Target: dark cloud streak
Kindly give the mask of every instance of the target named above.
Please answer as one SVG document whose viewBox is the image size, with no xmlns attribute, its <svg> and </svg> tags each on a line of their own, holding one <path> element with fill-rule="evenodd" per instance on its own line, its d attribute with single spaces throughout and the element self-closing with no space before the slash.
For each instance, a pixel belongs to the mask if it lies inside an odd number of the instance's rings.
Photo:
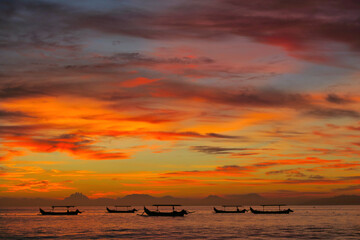
<svg viewBox="0 0 360 240">
<path fill-rule="evenodd" d="M 347 109 L 331 108 L 314 108 L 307 111 L 306 114 L 317 117 L 328 118 L 337 118 L 346 117 L 355 118 L 359 118 L 360 116 L 359 112 L 352 110 Z"/>
<path fill-rule="evenodd" d="M 350 99 L 346 99 L 348 98 L 341 97 L 335 94 L 329 94 L 326 98 L 327 101 L 332 103 L 339 104 L 344 104 L 351 103 L 354 102 Z"/>
<path fill-rule="evenodd" d="M 234 151 L 241 151 L 252 150 L 254 149 L 242 148 L 231 148 L 206 146 L 192 146 L 194 147 L 190 147 L 190 149 L 195 151 L 210 154 L 229 154 L 233 152 Z"/>
<path fill-rule="evenodd" d="M 179 1 L 172 8 L 148 9 L 137 7 L 122 6 L 107 12 L 72 8 L 68 5 L 42 2 L 18 1 L 6 1 L 1 10 L 3 14 L 2 20 L 3 26 L 8 26 L 7 31 L 12 29 L 23 30 L 30 26 L 34 26 L 27 32 L 30 36 L 36 32 L 40 34 L 49 33 L 44 36 L 38 35 L 49 43 L 56 39 L 60 41 L 59 37 L 65 33 L 70 33 L 90 29 L 104 33 L 124 35 L 150 39 L 209 38 L 217 39 L 232 36 L 248 37 L 256 41 L 268 44 L 281 46 L 291 52 L 316 50 L 314 43 L 339 42 L 347 45 L 358 52 L 360 48 L 360 40 L 355 33 L 360 32 L 359 20 L 360 6 L 359 2 L 354 0 L 336 1 L 338 0 L 320 1 L 305 0 L 298 3 L 280 0 L 258 1 L 251 2 L 243 0 L 236 1 L 222 0 L 216 0 L 208 1 L 204 4 L 196 1 L 184 2 Z M 15 17 L 21 17 L 19 22 L 14 21 Z M 10 38 L 6 38 L 7 41 L 11 42 Z"/>
</svg>

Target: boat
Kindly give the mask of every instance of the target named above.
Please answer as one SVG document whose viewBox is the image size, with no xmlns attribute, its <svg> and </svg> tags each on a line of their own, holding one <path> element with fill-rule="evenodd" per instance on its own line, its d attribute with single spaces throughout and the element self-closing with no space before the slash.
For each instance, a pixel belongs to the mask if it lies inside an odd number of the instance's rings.
<svg viewBox="0 0 360 240">
<path fill-rule="evenodd" d="M 189 211 L 185 210 L 177 211 L 175 210 L 175 206 L 182 206 L 180 205 L 172 205 L 162 204 L 158 204 L 156 205 L 152 205 L 157 207 L 157 210 L 153 211 L 150 210 L 145 207 L 144 208 L 144 212 L 142 215 L 145 213 L 148 215 L 146 216 L 168 216 L 175 217 L 180 216 L 182 217 L 190 213 Z M 159 211 L 159 206 L 168 206 L 172 207 L 172 211 L 170 212 L 163 212 Z"/>
<path fill-rule="evenodd" d="M 76 206 L 52 206 L 52 210 L 48 211 L 42 210 L 44 209 L 39 208 L 41 215 L 77 215 L 82 212 L 77 209 L 75 211 L 71 210 L 68 209 L 73 208 Z M 55 211 L 55 208 L 67 208 L 67 210 L 64 212 L 59 212 Z"/>
<path fill-rule="evenodd" d="M 263 208 L 262 212 L 261 210 L 254 210 L 254 209 L 250 207 L 250 211 L 254 214 L 289 214 L 289 213 L 294 211 L 290 209 L 291 208 L 282 210 L 281 211 L 280 206 L 287 206 L 284 204 L 277 204 L 275 205 L 261 205 Z M 279 210 L 275 211 L 277 210 L 265 210 L 265 207 L 267 206 L 278 206 L 279 208 Z"/>
<path fill-rule="evenodd" d="M 215 207 L 213 208 L 216 214 L 217 213 L 244 213 L 248 211 L 249 210 L 243 209 L 241 210 L 238 208 L 242 206 L 240 205 L 223 205 L 222 207 L 225 209 L 221 210 L 220 210 Z M 226 207 L 236 207 L 236 210 L 226 210 Z"/>
<path fill-rule="evenodd" d="M 128 209 L 132 206 L 127 206 L 118 205 L 114 206 L 116 208 L 114 209 L 109 209 L 107 206 L 106 208 L 109 214 L 110 213 L 133 213 L 139 210 L 135 209 L 136 208 L 130 209 Z M 119 207 L 122 208 L 127 208 L 123 210 L 118 210 L 117 208 Z"/>
</svg>

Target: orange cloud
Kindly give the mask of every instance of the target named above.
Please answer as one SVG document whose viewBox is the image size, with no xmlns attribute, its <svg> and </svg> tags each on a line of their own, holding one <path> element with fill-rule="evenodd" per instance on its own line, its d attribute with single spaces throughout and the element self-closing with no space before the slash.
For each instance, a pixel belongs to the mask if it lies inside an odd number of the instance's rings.
<svg viewBox="0 0 360 240">
<path fill-rule="evenodd" d="M 297 179 L 295 180 L 284 180 L 278 181 L 275 183 L 282 184 L 291 184 L 308 185 L 325 185 L 340 184 L 344 184 L 344 182 L 343 180 L 329 179 L 313 180 L 305 179 Z"/>
<path fill-rule="evenodd" d="M 269 165 L 299 165 L 310 164 L 314 164 L 318 165 L 319 164 L 336 163 L 340 163 L 343 161 L 341 160 L 330 160 L 322 159 L 315 157 L 307 157 L 303 159 L 294 159 L 278 160 L 266 162 L 255 164 L 255 166 L 260 165 L 258 166 Z"/>
<path fill-rule="evenodd" d="M 0 156 L 0 162 L 2 161 L 6 161 L 12 159 L 13 157 L 20 156 L 24 155 L 24 153 L 20 151 L 9 149 L 1 151 L 3 152 L 7 152 L 4 155 Z"/>
<path fill-rule="evenodd" d="M 33 181 L 35 180 L 27 180 L 25 181 L 20 182 L 22 183 L 14 184 L 2 184 L 1 187 L 6 188 L 7 188 L 6 192 L 31 191 L 29 192 L 42 192 L 57 191 L 67 189 L 74 189 L 74 188 L 64 185 L 70 181 L 56 182 L 51 182 L 47 180 Z"/>
<path fill-rule="evenodd" d="M 111 196 L 115 196 L 118 194 L 115 192 L 97 192 L 95 193 L 90 194 L 92 195 L 88 195 L 89 198 L 94 199 L 107 197 Z"/>
<path fill-rule="evenodd" d="M 341 163 L 337 164 L 333 164 L 320 167 L 323 168 L 335 168 L 333 169 L 342 168 L 355 168 L 360 166 L 360 163 Z"/>
<path fill-rule="evenodd" d="M 216 184 L 204 182 L 204 181 L 192 179 L 169 179 L 165 180 L 151 181 L 147 182 L 147 185 L 160 186 L 170 186 L 174 185 L 183 186 L 190 186 L 188 185 L 195 186 L 212 186 L 216 185 Z"/>
<path fill-rule="evenodd" d="M 351 167 L 357 166 L 357 164 L 348 164 L 342 163 L 342 160 L 329 160 L 321 159 L 313 157 L 308 157 L 304 159 L 296 159 L 278 160 L 263 162 L 256 163 L 251 165 L 243 166 L 234 165 L 220 166 L 215 168 L 215 170 L 200 171 L 196 170 L 192 171 L 183 171 L 163 173 L 159 175 L 168 177 L 177 176 L 212 177 L 224 176 L 232 176 L 236 177 L 251 176 L 255 172 L 262 169 L 286 165 L 296 165 L 300 166 L 305 165 L 322 165 L 331 164 L 329 168 L 344 167 L 346 166 Z M 300 171 L 296 170 L 282 170 L 282 173 L 293 175 L 299 177 L 305 177 Z"/>
<path fill-rule="evenodd" d="M 160 194 L 165 193 L 168 191 L 158 190 L 131 190 L 127 191 L 123 191 L 120 193 L 128 195 L 131 194 Z"/>
<path fill-rule="evenodd" d="M 216 167 L 215 170 L 201 171 L 196 171 L 198 170 L 192 171 L 187 171 L 171 172 L 160 174 L 162 176 L 168 176 L 166 177 L 175 176 L 192 176 L 205 177 L 209 177 L 218 176 L 216 177 L 223 176 L 249 176 L 251 172 L 255 172 L 255 168 L 254 168 L 250 166 L 245 166 L 245 167 L 234 165 L 227 165 L 229 166 L 224 166 Z"/>
<path fill-rule="evenodd" d="M 162 131 L 148 131 L 144 130 L 130 131 L 105 130 L 100 132 L 84 132 L 82 133 L 91 136 L 109 136 L 116 137 L 120 136 L 139 137 L 146 139 L 154 139 L 166 141 L 177 140 L 184 140 L 194 138 L 204 138 L 204 139 L 208 138 L 231 139 L 235 139 L 239 137 L 233 136 L 225 135 L 214 133 L 208 133 L 202 134 L 197 132 L 191 131 L 178 132 Z"/>
</svg>

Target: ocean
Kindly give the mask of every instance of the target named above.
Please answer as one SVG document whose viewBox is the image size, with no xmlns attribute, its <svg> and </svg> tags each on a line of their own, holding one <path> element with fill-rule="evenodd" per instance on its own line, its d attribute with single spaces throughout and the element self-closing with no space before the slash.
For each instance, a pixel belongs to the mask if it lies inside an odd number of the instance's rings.
<svg viewBox="0 0 360 240">
<path fill-rule="evenodd" d="M 214 214 L 211 206 L 184 206 L 183 208 L 195 212 L 184 217 L 145 217 L 134 214 L 106 213 L 105 207 L 95 206 L 80 206 L 78 210 L 85 211 L 77 216 L 41 216 L 37 207 L 0 208 L 0 238 L 5 239 L 360 239 L 360 206 L 288 206 L 295 211 L 288 215 L 255 215 L 249 212 L 242 214 Z M 139 213 L 143 213 L 141 206 Z"/>
</svg>

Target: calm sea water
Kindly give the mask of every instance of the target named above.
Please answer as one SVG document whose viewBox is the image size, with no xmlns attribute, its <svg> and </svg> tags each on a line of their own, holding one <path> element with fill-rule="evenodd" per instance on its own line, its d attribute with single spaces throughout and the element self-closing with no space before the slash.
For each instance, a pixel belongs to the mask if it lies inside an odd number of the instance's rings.
<svg viewBox="0 0 360 240">
<path fill-rule="evenodd" d="M 19 208 L 0 208 L 0 238 L 5 239 L 360 239 L 360 206 L 290 206 L 295 212 L 288 215 L 255 215 L 250 213 L 240 214 L 214 214 L 211 207 L 205 206 L 183 207 L 196 212 L 185 217 L 143 217 L 136 214 L 110 214 L 105 212 L 105 207 L 78 207 L 85 212 L 77 216 L 44 216 L 38 215 L 38 208 L 33 207 Z"/>
</svg>

